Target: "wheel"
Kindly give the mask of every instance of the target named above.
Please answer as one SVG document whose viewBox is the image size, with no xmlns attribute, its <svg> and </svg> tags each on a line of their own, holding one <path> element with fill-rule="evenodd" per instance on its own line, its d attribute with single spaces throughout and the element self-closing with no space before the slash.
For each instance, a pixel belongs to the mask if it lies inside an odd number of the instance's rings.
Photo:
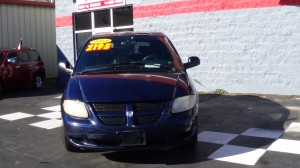
<svg viewBox="0 0 300 168">
<path fill-rule="evenodd" d="M 36 77 L 33 78 L 32 87 L 34 89 L 40 89 L 42 86 L 43 82 L 42 77 L 38 74 L 34 76 Z"/>
<path fill-rule="evenodd" d="M 184 147 L 186 147 L 188 149 L 194 149 L 197 145 L 197 139 L 198 135 L 197 131 L 196 131 L 189 140 L 185 142 Z"/>
<path fill-rule="evenodd" d="M 198 140 L 198 131 L 197 120 L 197 116 L 196 118 L 196 122 L 194 124 L 193 133 L 192 137 L 183 143 L 181 147 L 183 147 L 183 148 L 188 150 L 192 150 L 196 149 L 197 144 Z"/>
<path fill-rule="evenodd" d="M 68 139 L 69 139 L 67 133 L 66 135 L 64 125 L 61 129 L 61 131 L 62 141 L 67 151 L 72 152 L 81 152 L 81 149 L 76 147 L 70 143 Z"/>
</svg>

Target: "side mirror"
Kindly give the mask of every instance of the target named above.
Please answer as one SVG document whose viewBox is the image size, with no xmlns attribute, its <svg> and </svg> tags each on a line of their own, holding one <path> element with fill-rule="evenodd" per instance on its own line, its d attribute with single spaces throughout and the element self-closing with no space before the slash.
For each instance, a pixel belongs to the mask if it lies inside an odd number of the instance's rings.
<svg viewBox="0 0 300 168">
<path fill-rule="evenodd" d="M 185 69 L 188 69 L 196 66 L 200 64 L 200 59 L 196 56 L 191 56 L 190 58 L 189 56 L 188 62 L 183 64 Z"/>
<path fill-rule="evenodd" d="M 73 73 L 73 69 L 67 68 L 66 63 L 62 62 L 61 61 L 58 65 L 59 69 L 60 70 L 65 72 L 71 75 Z"/>
</svg>

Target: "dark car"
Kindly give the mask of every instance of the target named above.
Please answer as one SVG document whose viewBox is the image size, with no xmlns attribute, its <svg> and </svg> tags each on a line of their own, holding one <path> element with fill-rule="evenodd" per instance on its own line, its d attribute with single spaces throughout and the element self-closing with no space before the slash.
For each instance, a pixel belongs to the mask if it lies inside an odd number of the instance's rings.
<svg viewBox="0 0 300 168">
<path fill-rule="evenodd" d="M 169 39 L 163 33 L 152 33 L 121 32 L 117 33 L 92 35 L 84 46 L 73 69 L 67 69 L 64 63 L 60 63 L 60 67 L 72 75 L 67 85 L 61 100 L 61 108 L 63 123 L 63 139 L 67 150 L 72 151 L 76 151 L 80 149 L 110 150 L 115 151 L 123 150 L 154 149 L 168 149 L 183 144 L 189 147 L 195 147 L 197 139 L 198 95 L 185 69 L 199 65 L 200 61 L 198 57 L 190 57 L 187 63 L 182 62 L 176 50 Z"/>
<path fill-rule="evenodd" d="M 17 87 L 28 85 L 35 89 L 39 89 L 42 85 L 46 75 L 45 71 L 44 64 L 37 50 L 30 48 L 24 48 L 20 49 L 0 49 L 0 93 L 3 89 Z"/>
</svg>

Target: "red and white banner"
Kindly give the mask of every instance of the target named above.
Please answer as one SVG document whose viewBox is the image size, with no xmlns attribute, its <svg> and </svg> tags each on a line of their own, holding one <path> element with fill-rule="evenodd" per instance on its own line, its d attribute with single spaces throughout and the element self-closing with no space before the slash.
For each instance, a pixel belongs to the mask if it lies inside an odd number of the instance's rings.
<svg viewBox="0 0 300 168">
<path fill-rule="evenodd" d="M 77 3 L 77 10 L 78 12 L 82 11 L 93 10 L 98 9 L 111 7 L 115 6 L 124 5 L 126 4 L 125 0 L 78 0 Z"/>
</svg>

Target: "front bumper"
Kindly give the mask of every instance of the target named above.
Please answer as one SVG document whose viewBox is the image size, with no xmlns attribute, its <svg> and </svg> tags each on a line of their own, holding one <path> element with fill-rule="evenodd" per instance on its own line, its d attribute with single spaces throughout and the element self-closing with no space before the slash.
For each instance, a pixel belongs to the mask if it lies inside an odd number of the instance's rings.
<svg viewBox="0 0 300 168">
<path fill-rule="evenodd" d="M 159 149 L 166 150 L 183 143 L 191 138 L 195 134 L 197 134 L 197 121 L 196 116 L 191 116 L 192 110 L 186 112 L 166 117 L 163 117 L 158 121 L 152 124 L 149 124 L 137 126 L 107 126 L 99 125 L 98 121 L 93 119 L 93 117 L 87 120 L 83 120 L 75 119 L 63 113 L 64 129 L 66 140 L 68 141 L 74 146 L 78 148 L 90 150 L 112 151 L 131 150 L 136 150 Z M 127 132 L 138 132 L 142 133 L 142 139 L 140 144 L 124 144 L 122 138 L 120 138 L 120 135 Z"/>
</svg>

